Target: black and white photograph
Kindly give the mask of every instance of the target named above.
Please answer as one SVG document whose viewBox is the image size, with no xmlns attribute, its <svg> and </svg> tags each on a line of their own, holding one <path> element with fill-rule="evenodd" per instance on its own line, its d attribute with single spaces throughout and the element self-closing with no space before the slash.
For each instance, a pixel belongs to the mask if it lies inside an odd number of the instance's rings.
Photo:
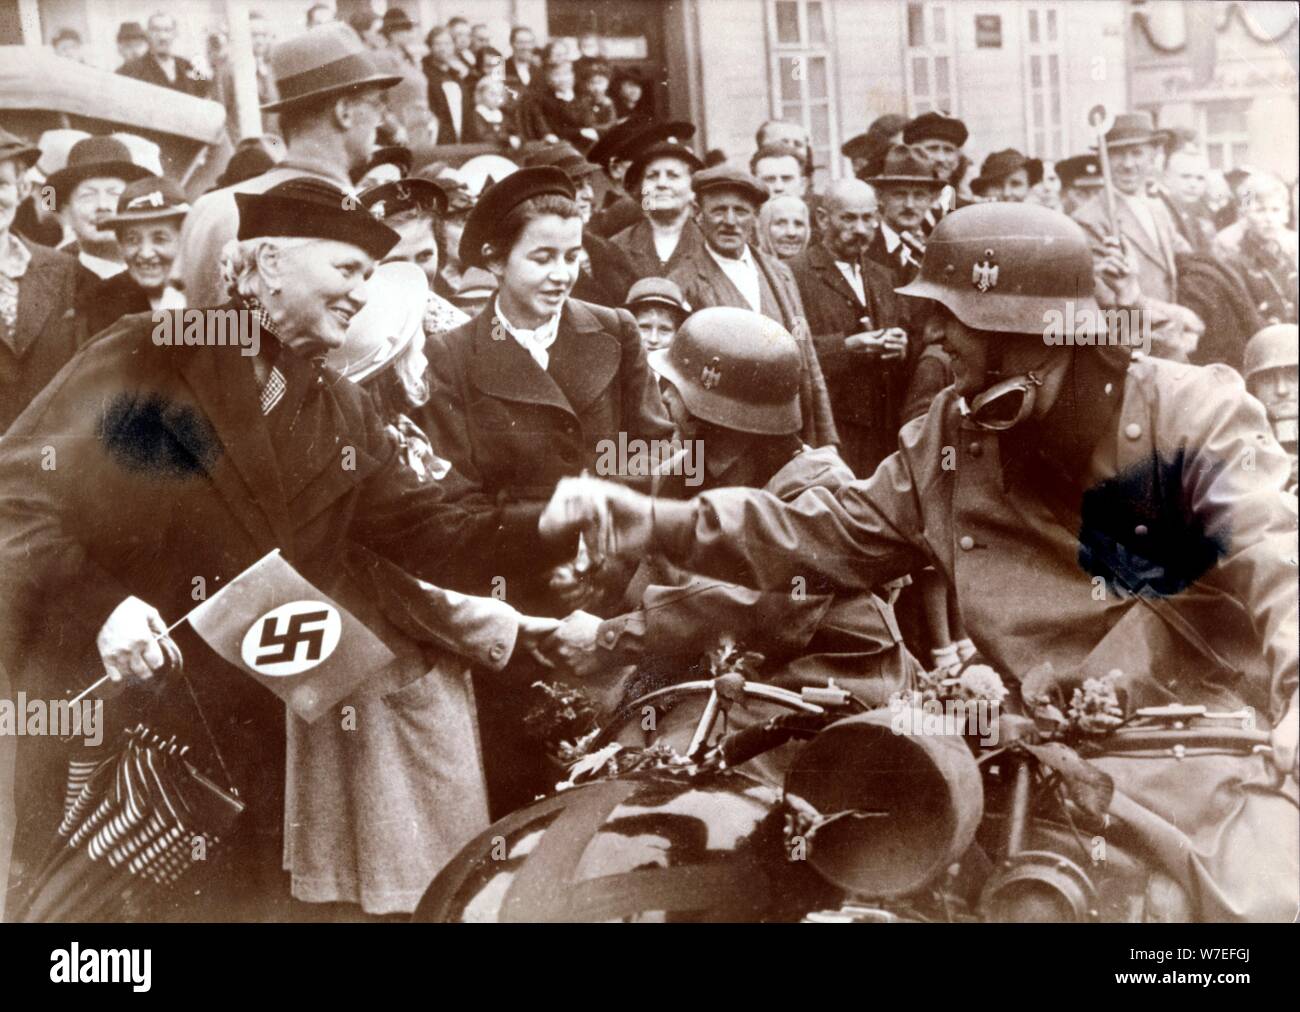
<svg viewBox="0 0 1300 1012">
<path fill-rule="evenodd" d="M 401 929 L 436 947 L 461 923 L 929 924 L 931 949 L 1001 945 L 982 924 L 1015 925 L 1022 958 L 1044 959 L 1056 924 L 1090 924 L 1088 972 L 1096 983 L 1248 984 L 1274 971 L 1243 926 L 1295 922 L 1300 911 L 1297 178 L 1300 174 L 1300 5 L 1259 0 L 0 0 L 0 921 L 15 941 L 41 939 L 34 979 L 150 990 L 150 941 L 233 945 L 232 925 L 327 925 L 363 948 Z M 95 948 L 109 925 L 143 950 Z"/>
</svg>

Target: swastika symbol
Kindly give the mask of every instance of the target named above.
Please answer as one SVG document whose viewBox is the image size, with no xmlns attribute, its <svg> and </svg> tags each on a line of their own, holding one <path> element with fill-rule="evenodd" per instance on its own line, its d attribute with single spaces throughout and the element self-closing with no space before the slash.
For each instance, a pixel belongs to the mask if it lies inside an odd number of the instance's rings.
<svg viewBox="0 0 1300 1012">
<path fill-rule="evenodd" d="M 259 646 L 263 648 L 279 648 L 276 652 L 258 654 L 256 664 L 272 664 L 298 660 L 298 645 L 306 644 L 305 660 L 318 661 L 321 657 L 324 634 L 324 623 L 328 621 L 330 614 L 328 610 L 322 610 L 289 615 L 284 633 L 279 631 L 278 615 L 267 615 L 263 620 Z M 308 624 L 318 625 L 317 629 L 304 629 Z"/>
</svg>

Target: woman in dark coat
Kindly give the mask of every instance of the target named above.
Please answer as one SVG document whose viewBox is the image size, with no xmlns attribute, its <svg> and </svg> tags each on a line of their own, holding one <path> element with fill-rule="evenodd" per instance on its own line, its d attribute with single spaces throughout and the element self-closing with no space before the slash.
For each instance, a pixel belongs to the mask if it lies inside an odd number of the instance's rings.
<svg viewBox="0 0 1300 1012">
<path fill-rule="evenodd" d="M 437 451 L 480 492 L 512 509 L 544 504 L 560 478 L 596 468 L 603 447 L 637 439 L 669 438 L 671 429 L 631 315 L 570 298 L 580 270 L 582 221 L 569 177 L 556 167 L 524 168 L 484 191 L 471 214 L 459 245 L 462 266 L 488 267 L 499 280 L 498 295 L 475 319 L 448 334 L 440 347 L 429 347 L 432 390 L 428 405 L 416 419 Z M 534 791 L 549 786 L 541 753 L 524 749 L 517 727 L 526 707 L 527 686 L 542 672 L 519 670 L 516 695 L 477 692 L 490 799 L 494 817 L 530 800 Z M 593 607 L 586 587 L 574 587 L 570 572 L 525 554 L 482 558 L 477 570 L 458 581 L 472 593 L 504 592 L 507 600 L 529 614 L 564 615 L 579 607 Z"/>
<path fill-rule="evenodd" d="M 294 178 L 260 195 L 240 195 L 239 257 L 232 261 L 233 302 L 202 315 L 204 344 L 164 345 L 150 316 L 127 317 L 87 346 L 32 403 L 0 442 L 0 664 L 31 698 L 70 698 L 102 668 L 128 689 L 104 708 L 110 728 L 141 721 L 192 746 L 191 759 L 214 779 L 237 788 L 247 808 L 192 887 L 160 896 L 152 917 L 273 920 L 313 914 L 291 905 L 283 865 L 285 710 L 279 699 L 224 661 L 184 624 L 172 634 L 185 659 L 186 685 L 169 673 L 159 638 L 167 626 L 276 547 L 303 577 L 344 606 L 374 592 L 346 561 L 352 545 L 423 580 L 438 584 L 476 554 L 523 550 L 544 562 L 534 516 L 512 511 L 512 546 L 502 547 L 503 509 L 481 497 L 450 497 L 443 482 L 425 480 L 408 466 L 366 393 L 319 363 L 327 349 L 344 343 L 347 323 L 364 302 L 363 281 L 372 264 L 390 251 L 398 236 L 326 182 Z M 63 747 L 55 737 L 20 739 L 17 781 L 22 789 L 14 873 L 26 885 L 60 815 Z M 499 667 L 527 637 L 520 628 L 513 643 L 504 638 L 461 648 L 480 663 Z M 166 318 L 177 336 L 197 309 Z M 243 339 L 235 348 L 227 338 L 232 316 Z M 219 311 L 223 341 L 213 339 Z M 40 469 L 42 454 L 58 466 Z"/>
</svg>

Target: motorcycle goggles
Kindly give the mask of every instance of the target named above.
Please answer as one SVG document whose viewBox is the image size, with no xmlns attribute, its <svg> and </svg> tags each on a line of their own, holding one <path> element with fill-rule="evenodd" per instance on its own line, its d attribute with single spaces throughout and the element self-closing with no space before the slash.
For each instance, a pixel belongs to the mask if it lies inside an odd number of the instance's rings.
<svg viewBox="0 0 1300 1012">
<path fill-rule="evenodd" d="M 1032 414 L 1041 380 L 1032 371 L 1000 381 L 979 394 L 968 404 L 964 397 L 958 400 L 958 408 L 962 417 L 981 429 L 998 432 L 1005 431 L 1019 424 Z"/>
</svg>

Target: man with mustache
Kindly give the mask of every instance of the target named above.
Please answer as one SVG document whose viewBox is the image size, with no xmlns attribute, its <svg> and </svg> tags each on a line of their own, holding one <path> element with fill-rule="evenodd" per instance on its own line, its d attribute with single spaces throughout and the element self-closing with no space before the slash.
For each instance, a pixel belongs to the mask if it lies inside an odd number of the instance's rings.
<svg viewBox="0 0 1300 1012">
<path fill-rule="evenodd" d="M 54 192 L 56 205 L 66 229 L 72 233 L 72 238 L 60 248 L 77 256 L 83 266 L 101 278 L 109 278 L 125 270 L 113 231 L 103 227 L 105 220 L 116 211 L 119 199 L 127 183 L 148 175 L 148 171 L 132 162 L 128 148 L 114 137 L 94 136 L 78 141 L 71 149 L 66 167 L 50 176 L 47 182 Z"/>
<path fill-rule="evenodd" d="M 839 443 L 823 372 L 808 334 L 807 319 L 796 282 L 788 266 L 749 244 L 759 208 L 769 195 L 765 185 L 748 173 L 722 165 L 695 173 L 691 181 L 696 200 L 695 219 L 706 241 L 697 249 L 690 250 L 668 276 L 679 285 L 688 302 L 697 309 L 715 306 L 730 306 L 756 311 L 782 324 L 797 340 L 804 362 L 800 393 L 804 424 L 800 435 L 807 444 L 816 447 Z"/>
<path fill-rule="evenodd" d="M 844 460 L 857 475 L 867 477 L 896 446 L 900 404 L 906 379 L 908 340 L 891 276 L 885 268 L 866 259 L 866 249 L 877 228 L 877 199 L 870 185 L 854 178 L 832 181 L 817 210 L 821 239 L 789 262 L 808 316 L 808 325 L 828 387 Z"/>
</svg>

